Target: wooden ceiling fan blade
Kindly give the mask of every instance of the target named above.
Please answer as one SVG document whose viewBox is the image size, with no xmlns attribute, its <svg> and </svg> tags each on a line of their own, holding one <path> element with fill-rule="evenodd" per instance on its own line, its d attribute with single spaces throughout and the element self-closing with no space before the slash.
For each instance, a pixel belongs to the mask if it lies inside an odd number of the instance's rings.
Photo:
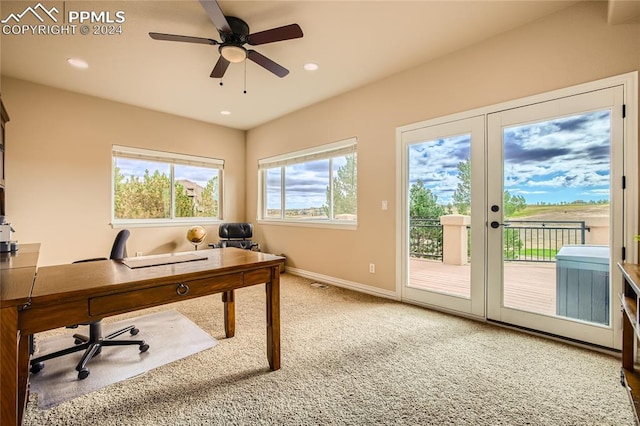
<svg viewBox="0 0 640 426">
<path fill-rule="evenodd" d="M 276 75 L 281 78 L 286 76 L 289 72 L 288 70 L 270 59 L 259 53 L 253 50 L 247 50 L 247 57 L 254 62 Z"/>
<path fill-rule="evenodd" d="M 188 36 L 168 34 L 151 32 L 150 31 L 149 35 L 152 39 L 157 40 L 176 41 L 181 42 L 196 43 L 214 45 L 220 44 L 216 40 L 205 38 Z"/>
<path fill-rule="evenodd" d="M 303 37 L 303 32 L 298 24 L 292 24 L 251 34 L 246 38 L 249 45 L 258 45 L 275 42 Z"/>
<path fill-rule="evenodd" d="M 230 63 L 230 62 L 225 59 L 224 57 L 220 56 L 210 76 L 212 78 L 222 78 L 224 75 Z"/>
<path fill-rule="evenodd" d="M 222 10 L 216 0 L 200 0 L 200 2 L 212 21 L 219 32 L 224 33 L 232 33 L 232 30 Z"/>
</svg>

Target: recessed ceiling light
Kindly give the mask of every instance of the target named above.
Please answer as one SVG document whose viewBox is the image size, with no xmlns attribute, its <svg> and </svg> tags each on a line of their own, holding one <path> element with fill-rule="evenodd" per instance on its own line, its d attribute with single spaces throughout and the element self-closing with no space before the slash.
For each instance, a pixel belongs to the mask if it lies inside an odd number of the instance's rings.
<svg viewBox="0 0 640 426">
<path fill-rule="evenodd" d="M 224 110 L 219 112 L 221 113 L 219 114 L 224 115 L 230 115 L 231 113 L 230 111 Z"/>
<path fill-rule="evenodd" d="M 304 65 L 304 69 L 308 71 L 313 71 L 318 70 L 319 67 L 318 64 L 314 63 L 307 63 Z"/>
<path fill-rule="evenodd" d="M 83 69 L 85 69 L 89 67 L 88 63 L 85 61 L 81 59 L 75 58 L 67 58 L 67 62 L 72 66 L 76 68 Z"/>
</svg>

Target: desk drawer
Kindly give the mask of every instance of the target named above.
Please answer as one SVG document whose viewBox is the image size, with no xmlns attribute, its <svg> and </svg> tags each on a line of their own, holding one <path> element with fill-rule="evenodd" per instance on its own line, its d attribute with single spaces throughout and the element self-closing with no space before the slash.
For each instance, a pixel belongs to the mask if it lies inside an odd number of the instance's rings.
<svg viewBox="0 0 640 426">
<path fill-rule="evenodd" d="M 249 271 L 244 273 L 244 285 L 248 286 L 249 285 L 253 285 L 257 284 L 266 283 L 271 280 L 271 269 L 260 269 L 258 270 Z"/>
<path fill-rule="evenodd" d="M 89 301 L 89 316 L 106 316 L 164 304 L 176 302 L 196 297 L 217 293 L 242 286 L 243 282 L 243 272 L 222 276 L 163 285 L 155 287 L 129 291 L 92 298 Z"/>
</svg>

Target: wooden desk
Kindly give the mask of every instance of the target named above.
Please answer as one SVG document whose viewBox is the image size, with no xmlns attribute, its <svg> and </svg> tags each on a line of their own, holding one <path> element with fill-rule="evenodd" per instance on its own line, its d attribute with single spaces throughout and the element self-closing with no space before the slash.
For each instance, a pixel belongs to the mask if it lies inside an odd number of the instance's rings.
<svg viewBox="0 0 640 426">
<path fill-rule="evenodd" d="M 267 357 L 271 370 L 278 370 L 280 366 L 279 274 L 284 258 L 268 254 L 232 248 L 192 251 L 207 259 L 201 260 L 135 269 L 131 269 L 120 261 L 109 260 L 38 268 L 30 298 L 19 292 L 2 295 L 1 318 L 2 339 L 0 343 L 2 392 L 0 396 L 2 425 L 20 424 L 24 407 L 28 376 L 28 335 L 71 324 L 95 321 L 113 315 L 221 292 L 224 305 L 224 320 L 226 337 L 233 337 L 235 333 L 234 289 L 266 283 Z M 9 287 L 13 288 L 13 277 L 9 277 Z"/>
<path fill-rule="evenodd" d="M 620 296 L 623 312 L 622 353 L 622 360 L 621 379 L 622 385 L 626 387 L 633 407 L 636 424 L 640 424 L 638 416 L 640 409 L 640 376 L 636 364 L 637 357 L 635 347 L 636 340 L 640 338 L 640 314 L 638 310 L 640 294 L 640 265 L 625 263 L 618 263 L 618 267 L 622 271 L 623 279 L 623 292 Z"/>
</svg>

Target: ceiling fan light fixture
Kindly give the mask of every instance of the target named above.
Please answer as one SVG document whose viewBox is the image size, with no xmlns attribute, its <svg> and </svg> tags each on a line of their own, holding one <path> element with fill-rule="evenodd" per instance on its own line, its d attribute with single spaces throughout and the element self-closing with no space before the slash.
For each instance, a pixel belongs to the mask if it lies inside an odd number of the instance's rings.
<svg viewBox="0 0 640 426">
<path fill-rule="evenodd" d="M 245 60 L 247 56 L 247 52 L 244 48 L 240 46 L 229 45 L 225 45 L 220 47 L 220 54 L 228 61 L 232 63 L 239 63 Z"/>
</svg>

